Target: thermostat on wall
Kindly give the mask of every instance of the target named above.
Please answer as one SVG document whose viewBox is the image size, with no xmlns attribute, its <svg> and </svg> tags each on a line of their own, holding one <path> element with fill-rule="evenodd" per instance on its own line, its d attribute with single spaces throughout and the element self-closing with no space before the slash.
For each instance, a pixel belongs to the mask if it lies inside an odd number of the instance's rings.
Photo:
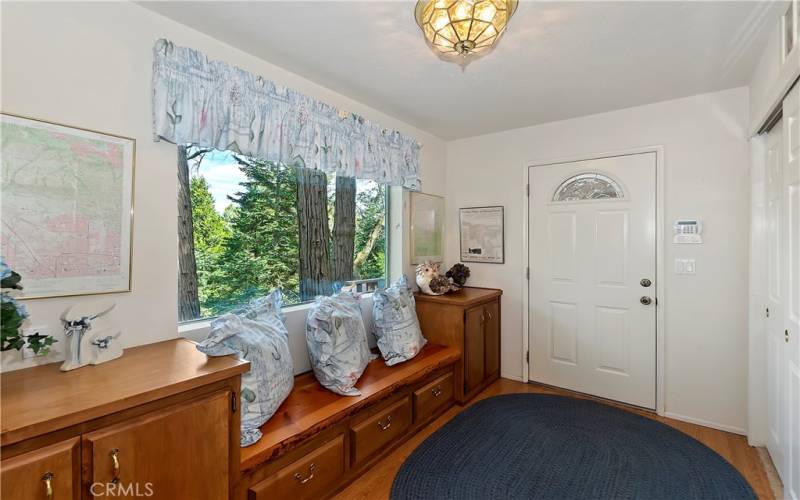
<svg viewBox="0 0 800 500">
<path fill-rule="evenodd" d="M 680 244 L 698 244 L 702 243 L 702 225 L 700 221 L 695 219 L 685 219 L 683 220 L 676 220 L 674 226 L 674 236 L 673 243 Z"/>
</svg>

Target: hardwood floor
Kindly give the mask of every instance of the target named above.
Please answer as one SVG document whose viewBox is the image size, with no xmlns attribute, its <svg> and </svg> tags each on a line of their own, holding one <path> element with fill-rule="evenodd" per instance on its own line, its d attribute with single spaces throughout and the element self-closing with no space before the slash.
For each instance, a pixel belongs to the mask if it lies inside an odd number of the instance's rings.
<svg viewBox="0 0 800 500">
<path fill-rule="evenodd" d="M 759 499 L 773 499 L 774 497 L 756 448 L 750 447 L 743 436 L 659 416 L 654 413 L 620 404 L 613 403 L 555 388 L 536 384 L 527 384 L 506 379 L 500 379 L 478 395 L 473 401 L 500 394 L 515 393 L 533 393 L 556 394 L 595 400 L 636 413 L 669 425 L 693 437 L 714 450 L 731 463 L 749 482 Z M 336 500 L 367 499 L 388 499 L 394 476 L 410 453 L 431 434 L 464 409 L 457 406 L 448 411 L 377 464 L 373 468 L 336 496 Z"/>
</svg>

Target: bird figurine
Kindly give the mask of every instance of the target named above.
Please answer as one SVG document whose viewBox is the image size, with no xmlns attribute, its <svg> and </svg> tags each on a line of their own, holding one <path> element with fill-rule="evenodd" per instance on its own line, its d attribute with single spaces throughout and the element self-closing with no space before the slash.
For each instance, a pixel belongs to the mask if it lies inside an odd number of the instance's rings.
<svg viewBox="0 0 800 500">
<path fill-rule="evenodd" d="M 448 278 L 440 274 L 439 269 L 439 264 L 426 261 L 416 267 L 416 282 L 419 287 L 421 292 L 430 295 L 441 295 L 451 291 L 457 290 L 461 288 L 456 285 Z"/>
</svg>

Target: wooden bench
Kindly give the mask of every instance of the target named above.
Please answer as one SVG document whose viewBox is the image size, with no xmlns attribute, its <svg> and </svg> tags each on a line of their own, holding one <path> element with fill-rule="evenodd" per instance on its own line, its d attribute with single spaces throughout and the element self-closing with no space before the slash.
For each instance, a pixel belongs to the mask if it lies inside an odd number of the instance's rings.
<svg viewBox="0 0 800 500">
<path fill-rule="evenodd" d="M 322 498 L 331 496 L 348 484 L 385 455 L 454 404 L 454 368 L 461 355 L 456 348 L 428 344 L 413 360 L 388 368 L 380 358 L 370 363 L 356 386 L 363 394 L 358 397 L 339 396 L 322 387 L 310 372 L 296 377 L 294 389 L 273 417 L 262 428 L 263 436 L 256 444 L 241 449 L 241 476 L 236 488 L 236 498 L 248 500 Z"/>
</svg>

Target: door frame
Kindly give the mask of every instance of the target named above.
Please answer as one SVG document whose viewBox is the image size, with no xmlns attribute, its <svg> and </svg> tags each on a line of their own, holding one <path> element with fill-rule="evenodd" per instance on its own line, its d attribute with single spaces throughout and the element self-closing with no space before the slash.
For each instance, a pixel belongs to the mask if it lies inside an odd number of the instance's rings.
<svg viewBox="0 0 800 500">
<path fill-rule="evenodd" d="M 655 389 L 657 414 L 665 415 L 665 310 L 667 303 L 665 296 L 665 283 L 664 262 L 666 254 L 666 244 L 664 233 L 666 222 L 664 187 L 664 145 L 655 145 L 626 149 L 554 158 L 539 159 L 525 162 L 522 166 L 522 173 L 523 225 L 522 229 L 523 259 L 527 271 L 530 267 L 529 241 L 530 235 L 528 234 L 530 205 L 529 188 L 531 181 L 529 174 L 530 168 L 621 156 L 627 156 L 646 153 L 656 153 L 656 285 L 655 289 L 656 301 L 656 383 Z M 530 279 L 526 279 L 523 272 L 522 286 L 523 308 L 522 323 L 523 327 L 521 359 L 523 369 L 522 382 L 530 382 L 530 368 L 527 355 L 530 343 L 530 327 L 529 323 L 530 303 L 529 291 L 530 287 Z"/>
</svg>

